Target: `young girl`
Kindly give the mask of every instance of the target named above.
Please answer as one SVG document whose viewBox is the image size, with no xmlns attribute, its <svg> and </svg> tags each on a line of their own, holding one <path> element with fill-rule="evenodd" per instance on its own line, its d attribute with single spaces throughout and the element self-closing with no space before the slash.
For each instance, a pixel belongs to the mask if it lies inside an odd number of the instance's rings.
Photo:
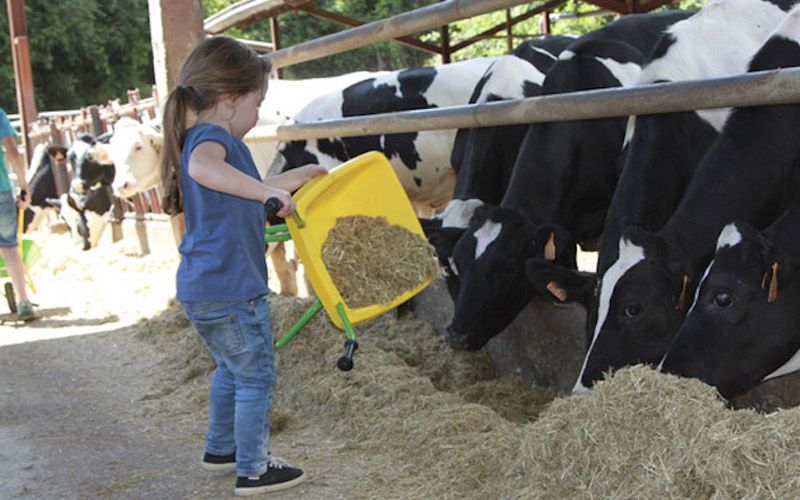
<svg viewBox="0 0 800 500">
<path fill-rule="evenodd" d="M 185 213 L 186 230 L 179 248 L 181 260 L 177 275 L 177 298 L 217 364 L 211 383 L 206 450 L 202 465 L 208 469 L 235 469 L 237 473 L 235 495 L 248 495 L 289 488 L 303 481 L 304 472 L 269 454 L 269 415 L 272 387 L 275 377 L 264 241 L 266 199 L 276 196 L 284 205 L 277 215 L 286 217 L 295 207 L 289 193 L 326 169 L 313 164 L 261 181 L 252 157 L 241 139 L 256 123 L 259 105 L 265 97 L 270 64 L 249 48 L 231 38 L 220 36 L 206 39 L 190 53 L 182 69 L 178 86 L 168 96 L 163 114 L 164 154 L 160 173 L 166 192 L 164 207 L 169 214 Z"/>
</svg>

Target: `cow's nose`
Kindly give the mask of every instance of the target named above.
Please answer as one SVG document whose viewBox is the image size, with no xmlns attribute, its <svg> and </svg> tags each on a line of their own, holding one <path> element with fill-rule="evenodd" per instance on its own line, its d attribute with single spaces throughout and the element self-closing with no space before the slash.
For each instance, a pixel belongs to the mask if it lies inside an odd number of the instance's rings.
<svg viewBox="0 0 800 500">
<path fill-rule="evenodd" d="M 467 335 L 459 334 L 450 324 L 445 330 L 445 340 L 449 346 L 457 350 L 468 350 L 469 346 L 467 340 Z"/>
<path fill-rule="evenodd" d="M 572 394 L 579 395 L 589 395 L 592 393 L 592 389 L 584 385 L 579 378 L 572 390 Z"/>
</svg>

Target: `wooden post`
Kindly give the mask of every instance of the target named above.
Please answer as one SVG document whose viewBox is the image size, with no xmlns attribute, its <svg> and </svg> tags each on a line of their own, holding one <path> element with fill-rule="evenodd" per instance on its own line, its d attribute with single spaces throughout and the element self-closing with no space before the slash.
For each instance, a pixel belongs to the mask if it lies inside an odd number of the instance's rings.
<svg viewBox="0 0 800 500">
<path fill-rule="evenodd" d="M 543 20 L 542 31 L 543 33 L 548 35 L 551 34 L 551 22 L 549 12 L 547 9 L 542 12 L 542 22 Z"/>
<path fill-rule="evenodd" d="M 270 19 L 270 25 L 271 37 L 273 45 L 273 51 L 278 51 L 281 47 L 281 41 L 279 25 L 278 20 L 278 16 L 271 16 Z M 279 79 L 283 77 L 283 72 L 281 68 L 274 68 L 273 71 L 275 73 L 275 77 Z"/>
<path fill-rule="evenodd" d="M 150 250 L 148 236 L 145 224 L 145 204 L 143 201 L 143 194 L 139 193 L 134 197 L 132 199 L 135 209 L 135 229 L 141 255 L 150 255 Z"/>
<path fill-rule="evenodd" d="M 507 51 L 510 55 L 512 53 L 514 48 L 513 31 L 513 26 L 511 12 L 511 8 L 505 9 L 506 19 L 507 44 Z"/>
<path fill-rule="evenodd" d="M 161 89 L 158 98 L 165 99 L 171 90 L 178 82 L 180 70 L 184 60 L 194 46 L 205 38 L 205 33 L 203 29 L 203 10 L 200 0 L 148 0 L 151 40 L 154 57 L 154 70 L 157 89 Z M 173 221 L 173 233 L 177 245 L 182 239 L 185 221 Z"/>
<path fill-rule="evenodd" d="M 98 106 L 94 105 L 89 107 L 89 114 L 91 119 L 92 127 L 92 134 L 95 138 L 100 135 L 106 131 L 106 127 L 101 118 Z"/>
<path fill-rule="evenodd" d="M 24 9 L 24 0 L 7 0 L 7 8 L 11 47 L 16 89 L 17 103 L 22 125 L 22 138 L 26 153 L 26 158 L 30 161 L 32 149 L 28 136 L 29 127 L 36 122 L 37 116 L 32 71 L 30 62 L 28 41 L 27 24 Z"/>
<path fill-rule="evenodd" d="M 449 31 L 449 26 L 446 24 L 440 27 L 440 40 L 441 60 L 442 64 L 447 64 L 451 62 L 451 53 Z"/>
</svg>

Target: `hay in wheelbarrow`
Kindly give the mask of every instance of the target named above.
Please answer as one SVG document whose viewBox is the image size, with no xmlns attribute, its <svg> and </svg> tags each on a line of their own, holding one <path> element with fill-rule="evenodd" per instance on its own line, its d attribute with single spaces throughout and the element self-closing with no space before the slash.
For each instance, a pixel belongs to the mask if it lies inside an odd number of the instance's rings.
<svg viewBox="0 0 800 500">
<path fill-rule="evenodd" d="M 340 294 L 350 308 L 389 303 L 404 292 L 414 288 L 441 273 L 434 250 L 425 239 L 401 226 L 389 224 L 385 218 L 356 215 L 337 218 L 336 223 L 329 233 L 322 247 L 322 260 Z"/>
</svg>

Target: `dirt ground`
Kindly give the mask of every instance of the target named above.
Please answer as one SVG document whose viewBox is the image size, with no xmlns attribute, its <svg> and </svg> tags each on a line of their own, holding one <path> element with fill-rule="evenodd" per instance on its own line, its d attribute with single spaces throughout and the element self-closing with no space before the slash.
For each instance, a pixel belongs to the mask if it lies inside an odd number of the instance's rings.
<svg viewBox="0 0 800 500">
<path fill-rule="evenodd" d="M 34 300 L 43 308 L 70 307 L 69 313 L 28 323 L 0 325 L 0 498 L 222 498 L 232 493 L 233 474 L 208 474 L 197 463 L 203 451 L 207 389 L 212 366 L 206 351 L 173 301 L 176 254 L 137 256 L 134 248 L 123 243 L 102 245 L 85 253 L 78 250 L 66 235 L 35 233 L 44 257 L 30 269 L 37 289 Z M 493 374 L 486 355 L 451 355 L 426 323 L 390 314 L 359 329 L 361 346 L 356 355 L 356 369 L 346 374 L 334 368 L 345 339 L 321 313 L 279 356 L 279 382 L 274 395 L 272 452 L 306 468 L 310 480 L 301 487 L 273 498 L 401 498 L 418 487 L 426 492 L 425 480 L 414 486 L 415 453 L 446 454 L 448 450 L 409 450 L 407 442 L 391 447 L 397 429 L 383 429 L 390 443 L 376 439 L 372 419 L 383 418 L 382 409 L 396 411 L 393 405 L 402 394 L 416 390 L 424 401 L 410 397 L 408 414 L 420 411 L 437 399 L 449 400 L 441 409 L 456 412 L 467 401 L 513 393 L 524 397 L 505 409 L 508 418 L 526 422 L 552 397 L 529 387 L 520 381 L 503 381 L 500 393 L 483 385 Z M 311 302 L 307 300 L 275 297 L 272 305 L 275 334 L 284 332 Z M 436 415 L 421 412 L 417 418 L 434 420 Z M 387 426 L 408 424 L 387 417 Z M 350 394 L 349 383 L 362 387 Z M 371 345 L 373 337 L 382 346 Z"/>
</svg>

